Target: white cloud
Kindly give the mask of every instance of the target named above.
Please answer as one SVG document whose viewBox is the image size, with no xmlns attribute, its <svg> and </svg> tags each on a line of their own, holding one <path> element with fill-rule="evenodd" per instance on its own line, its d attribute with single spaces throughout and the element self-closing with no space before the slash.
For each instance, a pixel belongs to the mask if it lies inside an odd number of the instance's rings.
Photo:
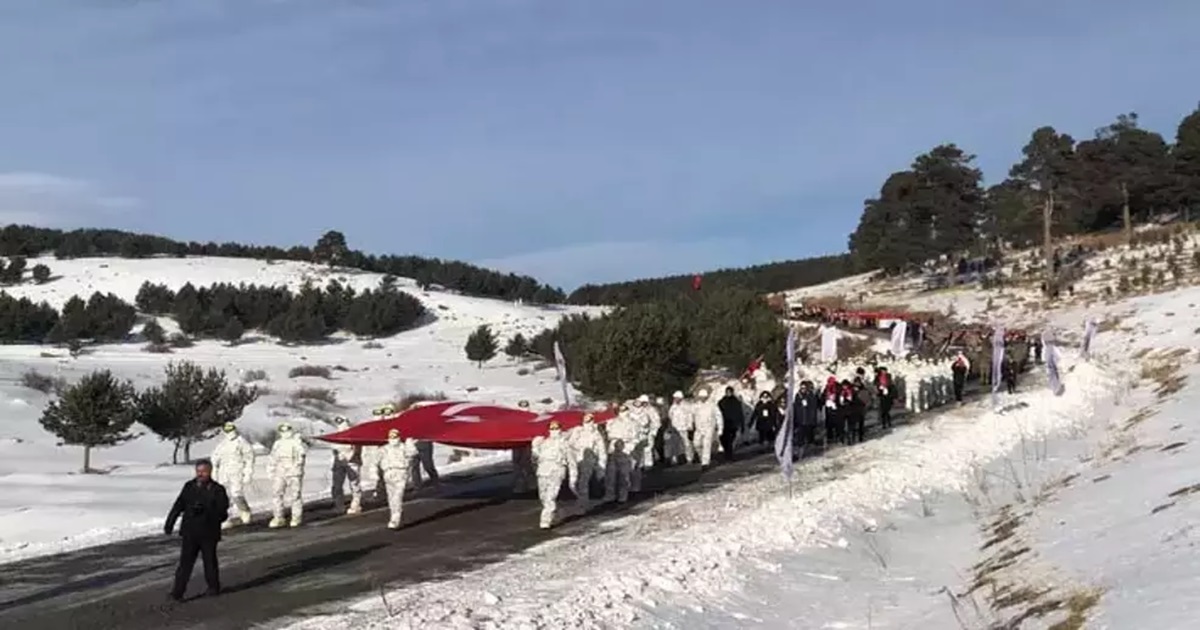
<svg viewBox="0 0 1200 630">
<path fill-rule="evenodd" d="M 570 289 L 584 283 L 600 283 L 707 271 L 724 267 L 737 266 L 748 257 L 747 250 L 752 246 L 746 240 L 726 238 L 686 242 L 631 241 L 586 243 L 486 260 L 477 261 L 478 265 L 503 271 L 527 274 L 546 282 Z"/>
<path fill-rule="evenodd" d="M 139 207 L 140 201 L 134 198 L 109 194 L 92 182 L 44 173 L 32 172 L 9 172 L 0 174 L 0 224 L 19 223 L 50 227 L 99 227 L 113 217 L 122 215 Z"/>
</svg>

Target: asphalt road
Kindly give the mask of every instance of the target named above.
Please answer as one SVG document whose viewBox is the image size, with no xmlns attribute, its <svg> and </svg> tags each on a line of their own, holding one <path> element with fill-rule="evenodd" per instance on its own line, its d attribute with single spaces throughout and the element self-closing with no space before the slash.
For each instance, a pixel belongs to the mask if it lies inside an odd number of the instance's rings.
<svg viewBox="0 0 1200 630">
<path fill-rule="evenodd" d="M 736 477 L 761 473 L 777 466 L 772 456 L 760 453 L 701 473 L 698 466 L 681 466 L 656 471 L 644 480 L 643 491 L 624 506 L 607 506 L 543 532 L 537 526 L 540 505 L 533 495 L 512 496 L 510 474 L 493 469 L 445 480 L 439 491 L 420 494 L 406 502 L 404 527 L 396 532 L 386 529 L 386 509 L 373 509 L 357 516 L 333 515 L 327 504 L 312 507 L 309 523 L 298 529 L 268 530 L 261 523 L 228 532 L 220 546 L 223 595 L 217 598 L 196 597 L 205 589 L 199 562 L 185 602 L 177 604 L 166 599 L 178 553 L 178 537 L 148 537 L 0 566 L 0 627 L 27 630 L 141 629 L 154 630 L 173 628 L 242 629 L 308 608 L 378 590 L 381 585 L 443 579 L 504 558 L 552 538 L 584 533 L 608 518 L 648 507 L 656 495 L 698 491 Z"/>
<path fill-rule="evenodd" d="M 642 491 L 623 506 L 605 505 L 582 517 L 573 517 L 546 532 L 537 527 L 540 505 L 534 494 L 513 496 L 507 463 L 444 478 L 440 488 L 426 488 L 407 499 L 402 530 L 387 530 L 387 509 L 367 503 L 368 510 L 357 516 L 334 515 L 327 501 L 306 508 L 306 525 L 295 529 L 268 530 L 263 522 L 229 531 L 220 546 L 223 593 L 219 598 L 196 597 L 205 590 L 201 567 L 198 562 L 184 603 L 167 601 L 180 541 L 174 536 L 146 537 L 60 554 L 0 565 L 0 627 L 27 630 L 163 630 L 179 628 L 213 630 L 242 629 L 348 598 L 378 591 L 383 585 L 445 579 L 503 559 L 549 539 L 586 533 L 607 519 L 646 509 L 661 497 L 701 491 L 736 478 L 777 470 L 776 459 L 761 447 L 731 463 L 717 465 L 704 472 L 696 464 L 656 470 L 645 477 Z M 906 420 L 900 412 L 897 425 Z"/>
</svg>

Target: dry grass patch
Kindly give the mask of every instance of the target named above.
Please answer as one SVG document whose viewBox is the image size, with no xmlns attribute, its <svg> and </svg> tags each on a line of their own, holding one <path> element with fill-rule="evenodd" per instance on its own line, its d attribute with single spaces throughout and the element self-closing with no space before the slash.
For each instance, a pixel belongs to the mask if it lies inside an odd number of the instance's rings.
<svg viewBox="0 0 1200 630">
<path fill-rule="evenodd" d="M 1149 381 L 1155 385 L 1155 393 L 1160 400 L 1175 394 L 1182 390 L 1187 379 L 1186 375 L 1181 373 L 1181 360 L 1189 351 L 1183 348 L 1178 348 L 1167 351 L 1163 351 L 1148 357 L 1143 360 L 1140 373 L 1141 380 Z"/>
<path fill-rule="evenodd" d="M 289 378 L 308 377 L 313 377 L 326 379 L 330 379 L 332 374 L 330 368 L 326 366 L 312 365 L 302 365 L 291 369 L 288 374 Z"/>
<path fill-rule="evenodd" d="M 329 388 L 305 387 L 293 391 L 289 397 L 294 402 L 317 402 L 329 405 L 337 405 L 337 396 L 336 392 Z"/>
</svg>

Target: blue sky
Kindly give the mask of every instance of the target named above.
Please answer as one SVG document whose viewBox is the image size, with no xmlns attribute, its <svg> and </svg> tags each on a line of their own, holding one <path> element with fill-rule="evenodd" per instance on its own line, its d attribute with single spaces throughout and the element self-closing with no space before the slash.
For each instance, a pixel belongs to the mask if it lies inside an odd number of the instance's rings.
<svg viewBox="0 0 1200 630">
<path fill-rule="evenodd" d="M 866 198 L 876 193 L 885 176 L 939 142 L 954 141 L 975 154 L 991 180 L 1000 179 L 1034 127 L 1049 123 L 1082 137 L 1124 111 L 1138 111 L 1145 126 L 1173 135 L 1178 120 L 1197 105 L 1200 1 L 926 0 L 822 3 L 772 0 L 2 0 L 0 15 L 0 221 L 137 229 L 185 239 L 290 244 L 313 241 L 326 229 L 341 229 L 357 249 L 463 259 L 526 273 L 563 285 L 691 271 L 842 251 Z"/>
</svg>

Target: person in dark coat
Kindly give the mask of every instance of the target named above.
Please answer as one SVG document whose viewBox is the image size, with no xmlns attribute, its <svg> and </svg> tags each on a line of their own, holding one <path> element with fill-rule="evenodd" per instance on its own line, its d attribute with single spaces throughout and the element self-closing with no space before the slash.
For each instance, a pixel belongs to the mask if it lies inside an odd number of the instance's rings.
<svg viewBox="0 0 1200 630">
<path fill-rule="evenodd" d="M 840 386 L 835 377 L 830 376 L 823 391 L 823 403 L 825 431 L 824 436 L 824 444 L 826 448 L 835 443 L 843 441 L 844 428 L 843 419 L 839 405 L 839 396 Z"/>
<path fill-rule="evenodd" d="M 874 384 L 877 392 L 879 405 L 879 414 L 881 425 L 884 430 L 889 430 L 892 426 L 892 419 L 891 412 L 896 394 L 887 368 L 883 366 L 878 366 L 874 378 Z"/>
<path fill-rule="evenodd" d="M 1016 391 L 1016 374 L 1013 363 L 1006 354 L 1003 358 L 1001 364 L 1001 376 L 1006 388 L 1007 394 L 1014 394 Z"/>
<path fill-rule="evenodd" d="M 846 380 L 842 381 L 839 403 L 842 413 L 845 436 L 844 443 L 848 445 L 864 441 L 865 437 L 865 417 L 869 396 L 864 383 L 856 379 L 857 383 Z"/>
<path fill-rule="evenodd" d="M 734 457 L 734 445 L 738 434 L 745 424 L 745 415 L 741 401 L 735 393 L 733 387 L 726 387 L 724 396 L 718 403 L 718 408 L 722 416 L 722 429 L 720 440 L 726 461 L 732 461 Z"/>
<path fill-rule="evenodd" d="M 165 535 L 172 535 L 177 520 L 182 517 L 179 534 L 182 539 L 180 558 L 170 596 L 175 601 L 182 601 L 198 555 L 203 560 L 207 596 L 214 596 L 220 593 L 219 569 L 217 555 L 217 545 L 221 538 L 222 524 L 228 516 L 229 499 L 225 488 L 211 478 L 212 464 L 207 460 L 201 460 L 195 464 L 195 478 L 186 482 L 168 514 L 164 529 Z"/>
<path fill-rule="evenodd" d="M 773 444 L 783 419 L 778 405 L 769 392 L 764 391 L 760 395 L 759 401 L 753 411 L 754 423 L 760 444 Z"/>
<path fill-rule="evenodd" d="M 811 381 L 806 380 L 801 382 L 800 386 L 793 403 L 793 417 L 798 427 L 799 445 L 804 447 L 817 445 L 816 434 L 819 412 L 822 403 L 820 398 L 813 389 L 813 385 Z"/>
<path fill-rule="evenodd" d="M 953 392 L 956 400 L 959 404 L 963 402 L 965 384 L 968 372 L 970 368 L 970 363 L 963 353 L 959 352 L 951 364 Z"/>
</svg>

